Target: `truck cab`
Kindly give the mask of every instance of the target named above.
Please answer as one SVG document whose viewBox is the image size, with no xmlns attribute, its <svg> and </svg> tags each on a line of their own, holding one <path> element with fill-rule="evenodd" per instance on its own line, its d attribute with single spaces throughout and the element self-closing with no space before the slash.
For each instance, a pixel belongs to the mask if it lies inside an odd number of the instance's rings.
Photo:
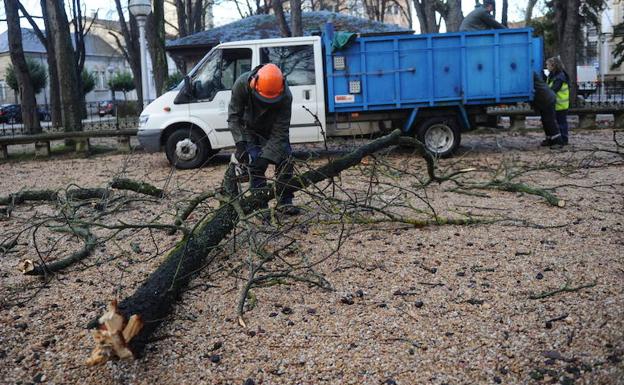
<svg viewBox="0 0 624 385">
<path fill-rule="evenodd" d="M 290 138 L 291 143 L 316 142 L 324 140 L 322 130 L 325 125 L 325 96 L 323 80 L 323 59 L 320 36 L 281 39 L 254 40 L 221 44 L 212 49 L 190 72 L 188 78 L 173 90 L 161 96 L 145 108 L 140 117 L 138 138 L 147 151 L 154 152 L 164 147 L 168 160 L 177 167 L 183 169 L 199 167 L 220 149 L 234 146 L 232 135 L 228 127 L 228 107 L 232 87 L 236 79 L 259 64 L 274 63 L 282 69 L 291 91 L 293 98 Z"/>
</svg>

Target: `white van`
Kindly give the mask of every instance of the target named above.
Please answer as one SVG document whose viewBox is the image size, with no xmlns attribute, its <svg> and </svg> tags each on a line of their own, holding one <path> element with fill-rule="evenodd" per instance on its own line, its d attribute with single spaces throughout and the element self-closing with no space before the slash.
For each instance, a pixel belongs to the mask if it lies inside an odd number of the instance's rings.
<svg viewBox="0 0 624 385">
<path fill-rule="evenodd" d="M 314 142 L 323 140 L 321 127 L 325 127 L 325 111 L 321 38 L 317 36 L 282 39 L 255 40 L 220 44 L 209 52 L 191 71 L 188 78 L 174 90 L 164 94 L 146 107 L 140 116 L 138 139 L 147 152 L 157 152 L 164 146 L 168 160 L 177 167 L 184 169 L 199 167 L 213 154 L 220 149 L 234 146 L 232 135 L 228 128 L 228 106 L 234 81 L 242 74 L 260 64 L 269 62 L 277 64 L 286 76 L 293 98 L 290 138 L 291 143 Z"/>
</svg>

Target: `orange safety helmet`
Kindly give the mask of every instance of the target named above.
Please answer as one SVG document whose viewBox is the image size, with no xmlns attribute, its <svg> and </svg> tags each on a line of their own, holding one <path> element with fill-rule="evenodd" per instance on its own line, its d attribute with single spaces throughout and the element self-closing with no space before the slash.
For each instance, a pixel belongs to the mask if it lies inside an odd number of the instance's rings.
<svg viewBox="0 0 624 385">
<path fill-rule="evenodd" d="M 279 101 L 284 93 L 285 83 L 283 75 L 280 69 L 276 64 L 268 63 L 258 67 L 252 72 L 250 86 L 254 92 L 254 96 L 265 103 L 275 103 Z"/>
</svg>

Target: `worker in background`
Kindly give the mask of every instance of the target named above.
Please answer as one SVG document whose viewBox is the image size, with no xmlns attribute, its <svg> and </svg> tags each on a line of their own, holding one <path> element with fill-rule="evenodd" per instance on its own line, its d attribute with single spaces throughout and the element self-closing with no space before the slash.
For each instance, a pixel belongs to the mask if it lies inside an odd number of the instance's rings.
<svg viewBox="0 0 624 385">
<path fill-rule="evenodd" d="M 556 96 L 552 89 L 547 85 L 542 76 L 541 76 L 534 72 L 534 88 L 535 92 L 534 99 L 531 106 L 540 114 L 543 128 L 546 136 L 545 140 L 541 142 L 541 146 L 547 146 L 551 147 L 564 145 L 556 119 L 555 110 Z"/>
<path fill-rule="evenodd" d="M 567 114 L 569 107 L 569 98 L 570 94 L 569 89 L 569 77 L 565 70 L 563 63 L 558 57 L 553 57 L 546 60 L 546 65 L 549 72 L 547 79 L 547 83 L 548 85 L 556 95 L 556 102 L 555 106 L 556 116 L 556 120 L 558 124 L 562 139 L 563 146 L 569 143 L 568 132 Z"/>
<path fill-rule="evenodd" d="M 289 133 L 291 113 L 292 96 L 285 79 L 279 67 L 273 63 L 259 65 L 250 72 L 242 74 L 234 83 L 228 111 L 228 125 L 236 145 L 235 157 L 239 163 L 248 165 L 251 188 L 260 188 L 266 186 L 265 174 L 270 163 L 276 165 L 276 175 L 278 180 L 289 180 L 292 176 L 292 163 L 288 161 L 292 151 L 289 140 Z M 296 215 L 300 213 L 300 209 L 292 205 L 293 193 L 288 193 L 278 198 L 278 211 L 291 215 Z"/>
<path fill-rule="evenodd" d="M 483 0 L 483 4 L 477 4 L 474 10 L 467 15 L 463 20 L 458 31 L 474 31 L 494 29 L 503 29 L 507 27 L 496 21 L 492 13 L 495 9 L 495 0 Z"/>
</svg>

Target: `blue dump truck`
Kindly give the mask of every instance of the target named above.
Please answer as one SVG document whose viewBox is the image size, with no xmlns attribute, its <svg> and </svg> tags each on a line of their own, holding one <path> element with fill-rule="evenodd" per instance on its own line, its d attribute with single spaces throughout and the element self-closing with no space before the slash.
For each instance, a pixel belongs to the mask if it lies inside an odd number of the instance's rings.
<svg viewBox="0 0 624 385">
<path fill-rule="evenodd" d="M 320 36 L 256 40 L 223 43 L 211 50 L 194 68 L 179 86 L 151 103 L 141 114 L 138 138 L 147 151 L 157 151 L 164 148 L 170 162 L 180 168 L 198 167 L 217 151 L 235 145 L 227 123 L 227 110 L 232 86 L 239 75 L 262 63 L 271 62 L 279 65 L 286 77 L 293 96 L 293 104 L 290 135 L 292 143 L 315 142 L 332 136 L 363 135 L 399 128 L 423 142 L 428 150 L 439 156 L 450 156 L 459 146 L 462 132 L 478 126 L 495 126 L 496 122 L 485 113 L 488 106 L 504 103 L 531 102 L 534 96 L 533 72 L 542 72 L 542 39 L 533 37 L 531 29 L 512 29 L 471 32 L 415 35 L 410 33 L 352 34 L 334 31 L 329 23 Z"/>
</svg>

